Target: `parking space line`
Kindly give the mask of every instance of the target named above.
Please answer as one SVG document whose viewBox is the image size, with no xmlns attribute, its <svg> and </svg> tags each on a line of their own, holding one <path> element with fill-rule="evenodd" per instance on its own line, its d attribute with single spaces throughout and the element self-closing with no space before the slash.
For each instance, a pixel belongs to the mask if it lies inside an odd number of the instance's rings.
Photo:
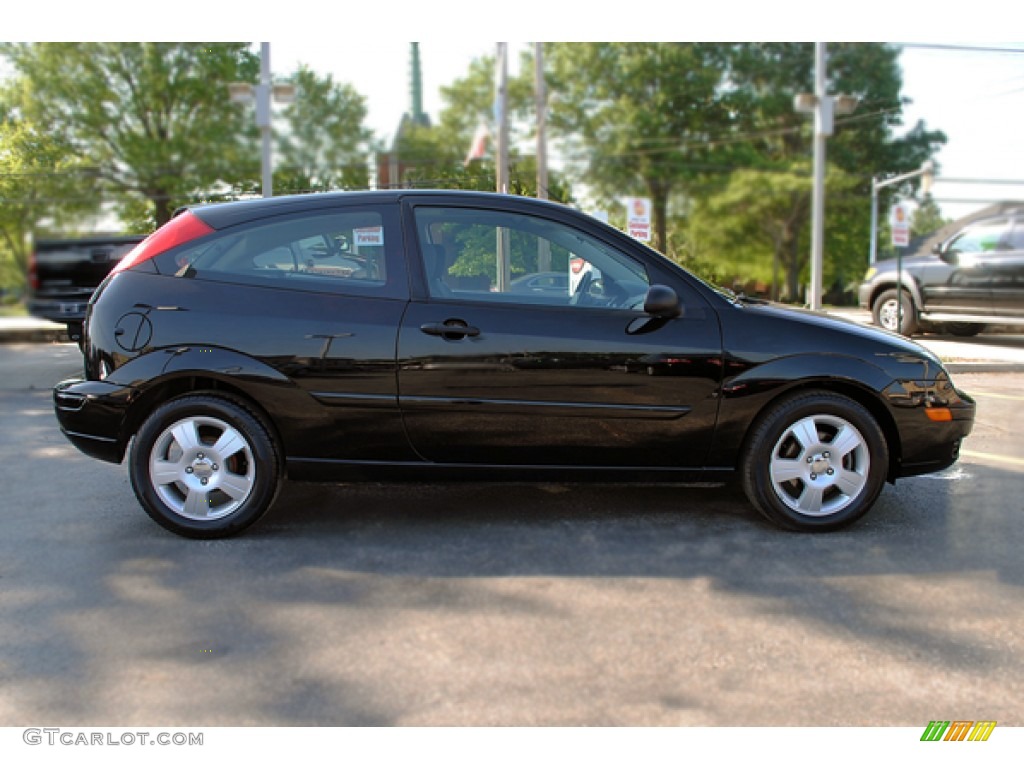
<svg viewBox="0 0 1024 768">
<path fill-rule="evenodd" d="M 1024 459 L 1017 458 L 994 454 L 967 450 L 960 450 L 960 457 L 976 458 L 997 461 L 1003 464 L 1010 464 L 1017 466 L 1024 467 Z"/>
<path fill-rule="evenodd" d="M 1024 396 L 1018 395 L 1013 395 L 972 390 L 968 393 L 973 397 L 977 396 L 1016 401 L 1024 401 Z"/>
</svg>

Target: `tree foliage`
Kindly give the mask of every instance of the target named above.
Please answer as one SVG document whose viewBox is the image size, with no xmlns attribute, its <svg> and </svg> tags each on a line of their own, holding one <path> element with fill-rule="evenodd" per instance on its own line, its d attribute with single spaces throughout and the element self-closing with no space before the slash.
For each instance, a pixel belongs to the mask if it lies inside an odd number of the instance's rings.
<svg viewBox="0 0 1024 768">
<path fill-rule="evenodd" d="M 278 134 L 274 178 L 274 194 L 342 189 L 365 189 L 369 182 L 367 161 L 373 135 L 364 125 L 367 114 L 366 100 L 349 84 L 335 82 L 331 75 L 321 76 L 303 65 L 291 78 L 297 90 L 296 100 L 283 110 L 285 129 Z"/>
<path fill-rule="evenodd" d="M 410 186 L 491 191 L 496 190 L 496 173 L 494 109 L 495 95 L 495 58 L 482 56 L 471 63 L 466 76 L 441 89 L 444 106 L 437 127 L 408 125 L 396 143 L 403 163 L 413 166 L 404 179 Z M 509 122 L 509 194 L 537 196 L 537 156 L 522 149 L 534 135 L 536 120 L 532 55 L 526 52 L 521 59 L 518 76 L 510 77 L 507 86 Z M 466 163 L 466 156 L 475 132 L 481 124 L 487 126 L 490 135 L 488 156 Z M 547 198 L 562 202 L 570 202 L 571 192 L 564 174 L 549 171 Z"/>
<path fill-rule="evenodd" d="M 18 76 L 7 94 L 18 118 L 36 126 L 44 126 L 56 142 L 73 147 L 91 166 L 99 186 L 125 201 L 144 201 L 152 224 L 163 224 L 178 205 L 205 198 L 220 187 L 237 184 L 250 154 L 244 140 L 252 123 L 251 114 L 226 99 L 228 82 L 254 80 L 259 61 L 245 43 L 38 43 L 34 44 L 5 44 L 0 50 L 8 58 Z"/>
<path fill-rule="evenodd" d="M 560 131 L 578 172 L 594 194 L 615 213 L 620 198 L 639 194 L 652 200 L 655 247 L 705 274 L 761 280 L 770 272 L 777 294 L 783 271 L 789 297 L 796 298 L 806 274 L 811 186 L 811 120 L 793 110 L 794 94 L 813 91 L 813 45 L 796 43 L 697 44 L 693 43 L 551 43 L 549 80 L 556 100 L 552 121 Z M 841 44 L 829 46 L 829 90 L 859 97 L 858 113 L 837 123 L 837 132 L 829 142 L 826 279 L 845 284 L 862 272 L 867 251 L 870 169 L 887 175 L 914 169 L 934 153 L 945 137 L 918 125 L 898 138 L 903 105 L 897 48 L 877 44 Z"/>
<path fill-rule="evenodd" d="M 56 228 L 75 216 L 95 210 L 94 182 L 88 168 L 83 168 L 80 159 L 68 145 L 26 122 L 7 118 L 0 123 L 0 286 L 19 286 L 24 282 L 27 266 L 31 235 L 38 226 Z"/>
<path fill-rule="evenodd" d="M 717 44 L 673 43 L 558 43 L 549 45 L 549 79 L 553 99 L 552 126 L 576 146 L 568 152 L 584 180 L 607 205 L 624 196 L 648 196 L 652 201 L 654 247 L 666 250 L 670 198 L 677 193 L 687 197 L 708 168 L 732 156 L 729 147 L 710 140 L 727 133 L 735 121 L 732 92 L 723 87 L 728 61 L 729 46 Z"/>
</svg>

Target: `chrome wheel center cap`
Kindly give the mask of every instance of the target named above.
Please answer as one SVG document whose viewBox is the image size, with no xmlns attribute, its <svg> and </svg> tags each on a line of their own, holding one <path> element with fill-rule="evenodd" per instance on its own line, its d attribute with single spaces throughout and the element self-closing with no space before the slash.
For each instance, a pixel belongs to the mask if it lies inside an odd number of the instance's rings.
<svg viewBox="0 0 1024 768">
<path fill-rule="evenodd" d="M 193 460 L 191 467 L 195 476 L 202 480 L 204 479 L 208 479 L 213 476 L 215 470 L 212 461 L 205 458 Z"/>
<path fill-rule="evenodd" d="M 829 460 L 826 458 L 818 455 L 811 464 L 810 467 L 812 473 L 818 475 L 826 473 L 831 466 Z"/>
</svg>

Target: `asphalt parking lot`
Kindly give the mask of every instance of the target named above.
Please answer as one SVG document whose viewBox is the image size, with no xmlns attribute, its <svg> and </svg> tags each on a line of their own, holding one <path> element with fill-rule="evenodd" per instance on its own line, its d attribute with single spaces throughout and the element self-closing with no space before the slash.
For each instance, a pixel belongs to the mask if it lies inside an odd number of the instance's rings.
<svg viewBox="0 0 1024 768">
<path fill-rule="evenodd" d="M 49 386 L 79 368 L 78 349 L 66 344 L 0 345 L 0 461 L 4 462 L 4 534 L 0 544 L 0 725 L 186 725 L 925 725 L 932 719 L 992 719 L 1019 726 L 1023 709 L 1024 565 L 1022 559 L 1024 376 L 1017 373 L 960 373 L 955 381 L 979 400 L 978 422 L 959 463 L 948 471 L 888 486 L 874 510 L 853 529 L 826 535 L 790 535 L 759 521 L 738 490 L 720 487 L 439 484 L 289 485 L 265 520 L 241 538 L 208 542 L 181 540 L 154 525 L 135 503 L 124 467 L 100 464 L 79 454 L 59 434 L 50 407 Z"/>
</svg>

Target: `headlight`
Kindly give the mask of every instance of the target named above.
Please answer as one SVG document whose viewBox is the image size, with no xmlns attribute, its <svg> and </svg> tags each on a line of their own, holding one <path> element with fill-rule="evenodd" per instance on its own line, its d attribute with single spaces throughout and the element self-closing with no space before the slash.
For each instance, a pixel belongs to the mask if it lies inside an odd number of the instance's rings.
<svg viewBox="0 0 1024 768">
<path fill-rule="evenodd" d="M 876 275 L 878 271 L 876 267 L 870 267 L 867 271 L 864 277 L 864 280 L 867 281 L 871 279 Z"/>
</svg>

